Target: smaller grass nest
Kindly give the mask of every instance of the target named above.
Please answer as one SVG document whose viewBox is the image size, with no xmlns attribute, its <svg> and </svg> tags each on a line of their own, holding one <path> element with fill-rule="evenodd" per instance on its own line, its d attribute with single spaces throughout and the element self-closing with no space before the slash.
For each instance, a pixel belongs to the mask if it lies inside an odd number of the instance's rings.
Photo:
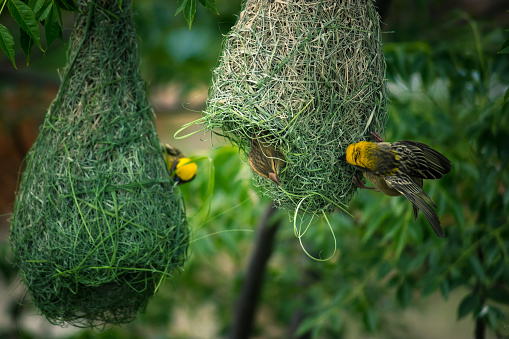
<svg viewBox="0 0 509 339">
<path fill-rule="evenodd" d="M 249 152 L 250 138 L 254 135 L 263 135 L 266 141 L 283 154 L 286 162 L 278 175 L 281 187 L 271 181 L 254 175 L 254 181 L 264 195 L 290 211 L 300 210 L 311 213 L 328 212 L 348 204 L 356 189 L 351 180 L 356 170 L 339 159 L 350 143 L 370 139 L 370 130 L 382 134 L 388 117 L 385 62 L 381 46 L 379 16 L 370 0 L 323 0 L 311 2 L 302 0 L 275 1 L 271 0 L 247 0 L 243 4 L 238 20 L 224 39 L 222 53 L 217 67 L 214 71 L 206 108 L 202 120 L 207 130 L 225 136 L 245 154 Z"/>
</svg>

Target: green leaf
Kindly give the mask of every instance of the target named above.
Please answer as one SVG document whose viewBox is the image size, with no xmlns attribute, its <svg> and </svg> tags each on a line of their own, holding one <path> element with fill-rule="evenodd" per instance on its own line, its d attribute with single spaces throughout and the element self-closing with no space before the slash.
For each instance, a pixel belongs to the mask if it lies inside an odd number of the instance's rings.
<svg viewBox="0 0 509 339">
<path fill-rule="evenodd" d="M 399 258 L 407 242 L 408 234 L 408 224 L 404 223 L 398 230 L 395 235 L 393 239 L 394 239 L 395 249 L 395 254 L 396 258 Z"/>
<path fill-rule="evenodd" d="M 35 18 L 35 14 L 31 8 L 27 5 L 19 0 L 8 0 L 8 8 L 11 14 L 11 15 L 18 24 L 22 30 L 26 32 L 31 39 L 37 44 L 41 51 L 43 51 L 40 41 L 40 37 L 38 23 Z"/>
<path fill-rule="evenodd" d="M 45 3 L 45 0 L 29 0 L 28 5 L 34 12 L 35 13 L 36 13 L 42 8 Z"/>
<path fill-rule="evenodd" d="M 370 240 L 373 235 L 378 229 L 383 224 L 380 222 L 375 222 L 375 220 L 371 220 L 364 232 L 363 239 L 362 237 L 362 242 L 365 243 L 369 240 Z"/>
<path fill-rule="evenodd" d="M 446 279 L 444 279 L 440 285 L 440 290 L 443 297 L 447 302 L 448 297 L 450 293 L 450 285 L 448 280 Z"/>
<path fill-rule="evenodd" d="M 379 265 L 378 269 L 377 274 L 378 279 L 381 279 L 388 275 L 391 271 L 392 271 L 393 267 L 389 262 L 385 261 L 384 261 Z"/>
<path fill-rule="evenodd" d="M 177 3 L 177 9 L 175 15 L 175 16 L 179 14 L 182 10 L 183 11 L 188 1 L 193 1 L 191 0 L 178 0 Z"/>
<path fill-rule="evenodd" d="M 402 278 L 396 274 L 397 275 L 392 276 L 387 283 L 387 287 L 391 288 L 394 287 L 399 284 L 399 283 Z"/>
<path fill-rule="evenodd" d="M 179 14 L 182 11 L 185 18 L 189 26 L 190 31 L 191 30 L 192 22 L 193 22 L 196 11 L 196 0 L 178 0 L 177 6 L 177 10 L 175 15 Z"/>
<path fill-rule="evenodd" d="M 495 245 L 496 246 L 489 246 L 485 251 L 485 253 L 483 263 L 486 267 L 490 267 L 498 257 L 499 259 L 501 254 L 500 252 L 500 248 L 499 247 Z M 490 276 L 491 278 L 491 274 L 487 274 Z"/>
<path fill-rule="evenodd" d="M 437 248 L 433 248 L 429 254 L 428 263 L 432 269 L 437 267 L 440 261 L 440 253 Z"/>
<path fill-rule="evenodd" d="M 396 296 L 399 303 L 402 307 L 406 307 L 410 301 L 411 300 L 411 296 L 412 288 L 408 282 L 404 281 L 397 290 L 396 292 Z"/>
<path fill-rule="evenodd" d="M 63 27 L 62 13 L 60 8 L 57 6 L 53 6 L 56 7 L 58 15 L 58 22 L 59 22 L 61 27 Z"/>
<path fill-rule="evenodd" d="M 34 12 L 36 13 L 42 9 L 46 4 L 51 3 L 51 2 L 43 0 L 37 0 L 34 7 L 33 8 Z"/>
<path fill-rule="evenodd" d="M 375 312 L 372 308 L 367 308 L 363 313 L 363 322 L 366 328 L 370 333 L 374 333 L 378 326 L 378 319 Z"/>
<path fill-rule="evenodd" d="M 504 286 L 498 286 L 496 287 L 490 288 L 487 292 L 487 297 L 492 300 L 499 303 L 509 304 L 509 290 L 508 288 L 504 288 Z"/>
<path fill-rule="evenodd" d="M 20 43 L 22 50 L 26 56 L 27 64 L 28 65 L 29 63 L 31 51 L 34 43 L 30 36 L 24 31 L 20 28 Z"/>
<path fill-rule="evenodd" d="M 410 273 L 415 271 L 421 268 L 426 258 L 426 255 L 423 253 L 412 259 L 409 263 L 406 269 L 406 272 Z"/>
<path fill-rule="evenodd" d="M 190 0 L 186 6 L 184 10 L 184 16 L 189 25 L 189 29 L 191 30 L 192 23 L 194 19 L 196 11 L 196 1 L 194 0 Z"/>
<path fill-rule="evenodd" d="M 79 12 L 79 10 L 76 5 L 74 0 L 53 0 L 56 5 L 61 9 L 63 9 L 68 11 L 72 11 Z"/>
<path fill-rule="evenodd" d="M 503 312 L 499 309 L 491 305 L 487 306 L 487 311 L 485 316 L 484 317 L 487 321 L 488 325 L 493 329 L 496 329 L 498 325 L 501 320 L 505 321 L 506 320 L 506 316 L 504 312 Z"/>
<path fill-rule="evenodd" d="M 46 19 L 44 23 L 45 30 L 45 34 L 47 46 L 48 47 L 54 42 L 57 37 L 63 39 L 62 35 L 62 31 L 58 21 L 58 16 L 57 9 L 53 7 Z"/>
<path fill-rule="evenodd" d="M 12 63 L 15 68 L 17 68 L 15 62 L 14 40 L 13 37 L 7 28 L 1 24 L 0 25 L 0 47 Z"/>
<path fill-rule="evenodd" d="M 478 258 L 475 256 L 470 256 L 469 259 L 469 261 L 474 272 L 478 279 L 482 282 L 484 282 L 486 278 L 486 277 L 483 266 L 482 265 Z"/>
<path fill-rule="evenodd" d="M 497 54 L 509 54 L 509 39 L 502 44 L 502 45 L 498 51 Z"/>
<path fill-rule="evenodd" d="M 502 103 L 500 107 L 502 108 L 503 105 L 508 101 L 509 97 L 509 88 L 508 88 L 505 93 Z"/>
<path fill-rule="evenodd" d="M 307 333 L 309 333 L 312 329 L 316 327 L 319 322 L 319 320 L 314 317 L 306 317 L 301 323 L 295 333 L 295 335 L 299 336 L 303 336 Z"/>
<path fill-rule="evenodd" d="M 480 306 L 480 296 L 477 292 L 472 292 L 464 297 L 460 303 L 457 313 L 457 319 L 459 320 L 466 316 L 468 314 L 472 312 L 477 308 Z"/>
<path fill-rule="evenodd" d="M 37 12 L 36 13 L 36 20 L 39 22 L 41 22 L 45 20 L 50 12 L 53 8 L 53 3 L 51 2 L 45 2 L 43 7 Z"/>
<path fill-rule="evenodd" d="M 421 297 L 424 297 L 429 295 L 434 292 L 435 292 L 438 287 L 438 283 L 435 281 L 431 281 L 423 285 L 423 287 L 421 291 Z"/>
<path fill-rule="evenodd" d="M 214 12 L 219 15 L 219 13 L 216 6 L 215 0 L 199 0 L 202 5 L 206 8 Z"/>
</svg>

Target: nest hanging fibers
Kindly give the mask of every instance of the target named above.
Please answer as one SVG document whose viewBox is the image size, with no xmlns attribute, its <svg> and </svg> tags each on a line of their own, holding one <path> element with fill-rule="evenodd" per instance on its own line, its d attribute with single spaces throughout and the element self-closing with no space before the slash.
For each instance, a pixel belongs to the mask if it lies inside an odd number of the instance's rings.
<svg viewBox="0 0 509 339">
<path fill-rule="evenodd" d="M 27 156 L 12 218 L 10 238 L 16 264 L 34 303 L 50 321 L 59 324 L 67 323 L 79 326 L 93 326 L 124 323 L 134 319 L 138 311 L 142 311 L 164 278 L 170 276 L 184 265 L 189 239 L 184 207 L 180 192 L 173 184 L 165 164 L 155 129 L 153 113 L 149 105 L 140 73 L 135 33 L 132 25 L 130 1 L 123 1 L 122 10 L 116 1 L 102 0 L 88 7 L 89 1 L 77 1 L 83 14 L 79 16 L 70 42 L 69 59 L 59 93 L 49 109 L 37 140 Z"/>
<path fill-rule="evenodd" d="M 285 165 L 278 174 L 281 187 L 262 177 L 254 176 L 256 185 L 261 187 L 261 192 L 281 206 L 294 211 L 302 200 L 300 208 L 308 212 L 331 211 L 337 206 L 343 206 L 349 202 L 355 190 L 352 180 L 354 170 L 339 158 L 350 143 L 369 139 L 369 131 L 382 133 L 387 119 L 387 99 L 385 75 L 385 63 L 381 47 L 379 17 L 370 0 L 319 0 L 310 2 L 305 0 L 246 0 L 236 24 L 225 38 L 218 67 L 214 71 L 206 110 L 202 119 L 207 129 L 226 136 L 245 153 L 249 152 L 250 138 L 255 135 L 263 135 L 266 143 L 273 146 L 285 156 Z"/>
</svg>

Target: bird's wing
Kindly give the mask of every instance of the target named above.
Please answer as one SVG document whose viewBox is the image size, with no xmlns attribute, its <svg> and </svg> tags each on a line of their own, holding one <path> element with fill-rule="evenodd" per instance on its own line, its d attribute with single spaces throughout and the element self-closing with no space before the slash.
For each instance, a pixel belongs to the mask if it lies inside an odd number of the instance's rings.
<svg viewBox="0 0 509 339">
<path fill-rule="evenodd" d="M 176 148 L 171 146 L 167 144 L 165 146 L 166 153 L 171 156 L 174 157 L 180 157 L 182 156 L 182 152 Z"/>
<path fill-rule="evenodd" d="M 183 156 L 182 152 L 176 148 L 167 144 L 163 147 L 165 148 L 164 152 L 166 153 L 165 160 L 169 169 L 170 173 L 174 172 L 178 163 L 178 159 L 182 158 Z"/>
<path fill-rule="evenodd" d="M 400 155 L 401 170 L 411 176 L 426 179 L 438 179 L 451 170 L 451 162 L 443 155 L 425 144 L 408 140 L 404 140 L 391 143 L 391 148 Z"/>
<path fill-rule="evenodd" d="M 397 175 L 384 177 L 387 183 L 407 198 L 413 204 L 414 217 L 416 217 L 419 210 L 422 211 L 435 233 L 439 238 L 443 238 L 444 234 L 438 217 L 433 207 L 437 207 L 430 197 L 426 194 L 416 181 L 410 177 L 404 174 Z"/>
<path fill-rule="evenodd" d="M 263 148 L 264 144 L 257 139 L 252 138 L 251 141 L 251 148 L 248 157 L 248 163 L 253 171 L 259 175 L 263 177 L 268 178 L 269 173 L 273 172 L 273 166 L 272 162 L 266 153 L 266 149 Z"/>
<path fill-rule="evenodd" d="M 394 174 L 395 170 L 397 170 L 398 165 L 395 152 L 391 150 L 391 144 L 384 142 L 379 143 L 375 143 L 376 147 L 371 148 L 368 152 L 368 159 L 376 159 L 372 167 L 372 171 L 377 175 L 385 176 Z"/>
</svg>

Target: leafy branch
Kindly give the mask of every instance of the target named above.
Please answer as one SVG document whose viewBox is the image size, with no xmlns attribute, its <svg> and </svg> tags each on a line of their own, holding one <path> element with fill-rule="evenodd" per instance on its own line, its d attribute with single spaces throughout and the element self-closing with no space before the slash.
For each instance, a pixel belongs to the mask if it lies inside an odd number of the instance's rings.
<svg viewBox="0 0 509 339">
<path fill-rule="evenodd" d="M 27 65 L 29 62 L 32 48 L 35 44 L 41 51 L 45 52 L 50 45 L 58 38 L 62 39 L 62 29 L 63 25 L 61 12 L 62 10 L 73 11 L 79 11 L 74 0 L 30 0 L 26 1 L 16 0 L 0 0 L 0 15 L 7 5 L 7 9 L 20 28 L 20 33 L 19 42 L 22 50 L 26 57 Z M 0 47 L 7 56 L 16 69 L 15 56 L 15 44 L 13 36 L 7 27 L 0 23 Z M 44 26 L 44 31 L 46 42 L 46 49 L 41 44 L 41 36 L 40 25 Z"/>
<path fill-rule="evenodd" d="M 31 51 L 35 44 L 42 52 L 46 52 L 49 46 L 58 38 L 63 39 L 62 31 L 63 27 L 62 14 L 62 10 L 74 12 L 80 12 L 74 0 L 0 0 L 0 15 L 6 8 L 18 25 L 20 30 L 19 43 L 29 65 Z M 15 68 L 17 68 L 15 60 L 15 43 L 13 35 L 6 26 L 0 23 L 0 48 L 10 60 Z M 176 15 L 182 12 L 188 24 L 190 30 L 194 20 L 196 9 L 196 0 L 178 0 Z M 219 15 L 215 0 L 198 0 L 202 6 Z M 46 43 L 44 48 L 41 43 L 41 26 L 43 26 Z M 123 1 L 119 0 L 119 6 L 121 6 Z"/>
</svg>

